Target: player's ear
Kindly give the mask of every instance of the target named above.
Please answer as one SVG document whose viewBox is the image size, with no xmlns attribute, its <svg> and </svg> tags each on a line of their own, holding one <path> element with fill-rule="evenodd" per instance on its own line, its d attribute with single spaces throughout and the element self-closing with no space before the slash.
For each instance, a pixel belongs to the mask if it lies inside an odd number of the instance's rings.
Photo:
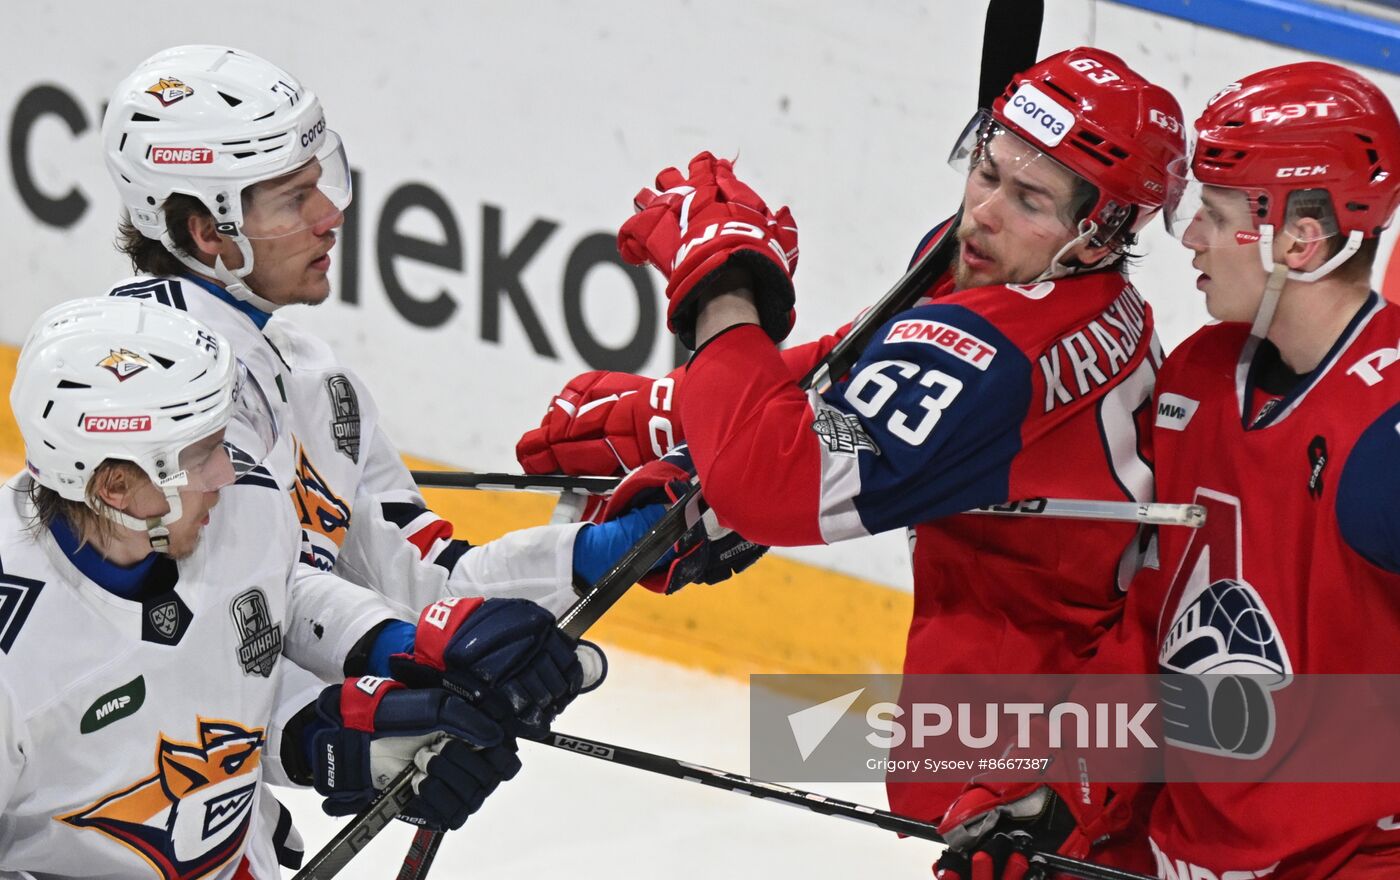
<svg viewBox="0 0 1400 880">
<path fill-rule="evenodd" d="M 122 510 L 129 501 L 133 487 L 127 469 L 117 466 L 103 466 L 94 476 L 90 494 L 94 499 L 116 510 Z"/>
<path fill-rule="evenodd" d="M 89 491 L 89 497 L 95 501 L 119 511 L 129 512 L 129 508 L 136 503 L 139 495 L 145 490 L 153 489 L 154 485 L 146 474 L 134 464 L 124 461 L 109 461 L 103 463 L 94 475 Z"/>
<path fill-rule="evenodd" d="M 198 211 L 192 211 L 187 219 L 187 230 L 200 255 L 211 257 L 217 256 L 222 250 L 224 245 L 223 238 L 217 230 L 213 217 L 206 212 Z"/>
<path fill-rule="evenodd" d="M 1283 249 L 1282 255 L 1276 254 L 1276 262 L 1285 262 L 1290 269 L 1308 271 L 1316 268 L 1328 259 L 1325 245 L 1328 240 L 1322 225 L 1317 219 L 1309 217 L 1301 217 L 1288 224 L 1287 233 L 1276 246 Z"/>
<path fill-rule="evenodd" d="M 1095 265 L 1109 255 L 1111 248 L 1108 244 L 1096 246 L 1087 241 L 1085 241 L 1072 250 L 1066 257 L 1070 260 L 1077 261 L 1078 265 L 1089 266 Z"/>
</svg>

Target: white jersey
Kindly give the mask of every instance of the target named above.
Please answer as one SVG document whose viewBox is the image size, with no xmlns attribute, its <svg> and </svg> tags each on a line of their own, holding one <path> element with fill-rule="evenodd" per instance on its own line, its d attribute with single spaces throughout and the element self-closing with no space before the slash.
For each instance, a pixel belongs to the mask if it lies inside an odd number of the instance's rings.
<svg viewBox="0 0 1400 880">
<path fill-rule="evenodd" d="M 520 530 L 478 547 L 453 538 L 453 526 L 428 509 L 398 452 L 381 427 L 376 403 L 359 377 L 340 362 L 328 345 L 281 317 L 270 316 L 236 300 L 211 282 L 185 277 L 139 277 L 122 281 L 109 294 L 150 299 L 184 310 L 225 335 L 278 408 L 286 438 L 268 464 L 289 492 L 306 535 L 305 561 L 376 590 L 410 614 L 442 598 L 457 596 L 518 597 L 533 600 L 558 615 L 577 599 L 573 588 L 572 545 L 581 524 L 553 525 Z"/>
<path fill-rule="evenodd" d="M 47 530 L 31 531 L 30 477 L 23 473 L 6 484 L 0 502 L 0 876 L 187 879 L 278 876 L 278 846 L 301 849 L 266 783 L 279 775 L 268 753 L 278 747 L 274 720 L 286 657 L 322 676 L 337 676 L 354 642 L 391 614 L 379 596 L 297 562 L 302 536 L 280 488 L 261 467 L 222 491 L 193 555 L 176 563 L 162 556 L 140 600 L 120 598 L 82 575 Z"/>
</svg>

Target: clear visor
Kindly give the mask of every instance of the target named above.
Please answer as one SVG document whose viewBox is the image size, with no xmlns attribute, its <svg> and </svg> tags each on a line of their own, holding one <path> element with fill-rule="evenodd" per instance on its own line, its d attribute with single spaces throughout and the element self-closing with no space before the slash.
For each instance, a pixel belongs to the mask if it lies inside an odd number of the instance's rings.
<svg viewBox="0 0 1400 880">
<path fill-rule="evenodd" d="M 326 130 L 323 143 L 312 159 L 293 172 L 247 186 L 242 193 L 243 222 L 241 231 L 248 239 L 275 239 L 296 233 L 305 229 L 329 224 L 350 204 L 352 196 L 350 171 L 341 140 L 336 132 Z"/>
<path fill-rule="evenodd" d="M 280 433 L 276 415 L 267 397 L 249 370 L 240 361 L 234 392 L 232 417 L 225 427 L 186 446 L 178 456 L 178 471 L 158 483 L 161 488 L 184 487 L 201 492 L 215 492 L 231 484 L 260 466 L 276 445 Z"/>
<path fill-rule="evenodd" d="M 1202 183 L 1191 171 L 1187 160 L 1179 160 L 1169 168 L 1169 194 L 1163 213 L 1167 231 L 1190 248 L 1201 249 L 1251 245 L 1260 241 L 1262 217 L 1270 212 L 1269 195 L 1265 190 Z M 1282 227 L 1275 234 L 1285 233 L 1297 242 L 1321 241 L 1337 235 L 1339 231 L 1329 196 L 1325 190 L 1300 189 L 1289 193 Z M 1305 219 L 1316 221 L 1305 224 L 1298 222 Z"/>
<path fill-rule="evenodd" d="M 1052 234 L 1072 234 L 1078 231 L 1079 222 L 1097 199 L 1097 189 L 1077 174 L 1044 153 L 998 122 L 985 110 L 980 110 L 965 128 L 949 157 L 949 165 L 966 175 L 964 213 L 999 206 L 1009 221 Z M 1115 229 L 1099 230 L 1099 236 L 1111 236 Z"/>
</svg>

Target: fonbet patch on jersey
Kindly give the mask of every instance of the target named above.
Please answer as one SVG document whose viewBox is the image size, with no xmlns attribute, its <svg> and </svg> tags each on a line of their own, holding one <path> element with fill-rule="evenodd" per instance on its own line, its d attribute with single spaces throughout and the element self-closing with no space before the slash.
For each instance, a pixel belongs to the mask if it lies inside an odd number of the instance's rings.
<svg viewBox="0 0 1400 880">
<path fill-rule="evenodd" d="M 1052 147 L 1058 145 L 1073 127 L 1075 118 L 1071 111 L 1055 101 L 1029 83 L 1023 83 L 1006 103 L 1003 112 L 1007 118 L 1044 145 Z"/>
<path fill-rule="evenodd" d="M 884 341 L 888 343 L 914 342 L 932 345 L 947 352 L 984 372 L 991 364 L 997 352 L 995 347 L 964 331 L 938 322 L 924 319 L 900 320 L 891 328 Z"/>
</svg>

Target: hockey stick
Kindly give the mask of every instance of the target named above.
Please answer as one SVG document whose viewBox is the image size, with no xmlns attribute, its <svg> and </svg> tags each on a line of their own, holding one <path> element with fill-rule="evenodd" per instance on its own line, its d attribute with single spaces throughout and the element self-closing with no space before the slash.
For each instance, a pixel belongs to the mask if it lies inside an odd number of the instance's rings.
<svg viewBox="0 0 1400 880">
<path fill-rule="evenodd" d="M 903 815 L 651 753 L 555 732 L 540 742 L 545 745 L 640 770 L 803 808 L 812 812 L 851 820 L 908 836 L 938 843 L 944 842 L 935 825 Z M 1153 880 L 1143 875 L 1050 853 L 1037 853 L 1030 857 L 1056 872 L 1088 880 Z"/>
<path fill-rule="evenodd" d="M 448 488 L 545 492 L 568 492 L 599 495 L 609 494 L 621 482 L 621 477 L 577 476 L 556 474 L 538 475 L 418 470 L 411 470 L 410 474 L 420 488 Z"/>
<path fill-rule="evenodd" d="M 1152 525 L 1174 525 L 1198 528 L 1205 523 L 1205 510 L 1201 505 L 1143 502 L 1032 498 L 974 509 L 967 513 L 1124 522 Z M 608 495 L 622 480 L 618 477 L 547 475 L 536 476 L 508 474 L 429 471 L 415 470 L 410 473 L 421 488 L 462 488 Z"/>
<path fill-rule="evenodd" d="M 692 514 L 699 503 L 699 483 L 693 481 L 690 487 L 666 512 L 649 533 L 645 535 L 606 573 L 598 580 L 591 591 L 572 605 L 559 619 L 560 630 L 577 639 L 635 584 L 687 530 L 688 508 Z M 395 777 L 365 811 L 359 814 L 324 847 L 294 876 L 293 880 L 327 880 L 341 871 L 402 809 L 413 796 L 412 781 L 417 766 L 411 763 Z M 441 839 L 441 832 L 419 830 L 398 876 L 400 880 L 421 880 L 426 874 Z"/>
</svg>

